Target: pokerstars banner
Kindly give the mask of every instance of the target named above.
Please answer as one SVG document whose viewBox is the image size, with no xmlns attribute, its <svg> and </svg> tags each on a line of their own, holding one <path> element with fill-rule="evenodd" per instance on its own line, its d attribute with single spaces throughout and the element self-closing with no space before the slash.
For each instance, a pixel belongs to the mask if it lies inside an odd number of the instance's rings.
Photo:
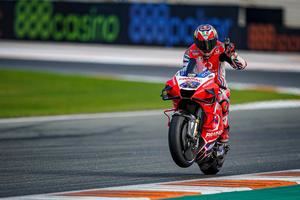
<svg viewBox="0 0 300 200">
<path fill-rule="evenodd" d="M 5 39 L 69 42 L 102 43 L 108 44 L 145 45 L 165 46 L 169 47 L 176 46 L 189 46 L 193 41 L 193 30 L 200 24 L 210 23 L 217 29 L 221 40 L 229 36 L 237 43 L 240 48 L 246 48 L 245 42 L 242 42 L 243 36 L 237 28 L 238 12 L 238 7 L 232 6 L 212 6 L 190 5 L 172 5 L 161 3 L 96 3 L 86 2 L 25 0 L 17 1 L 0 1 L 0 38 Z"/>
</svg>

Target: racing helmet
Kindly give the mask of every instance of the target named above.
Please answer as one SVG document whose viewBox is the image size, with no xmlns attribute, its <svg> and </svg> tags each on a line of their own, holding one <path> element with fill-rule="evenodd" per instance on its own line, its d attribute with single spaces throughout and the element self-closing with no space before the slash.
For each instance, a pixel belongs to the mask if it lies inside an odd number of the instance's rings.
<svg viewBox="0 0 300 200">
<path fill-rule="evenodd" d="M 198 48 L 202 51 L 205 56 L 210 56 L 210 55 L 212 51 L 215 47 L 217 43 L 218 37 L 218 35 L 216 29 L 212 26 L 208 24 L 204 24 L 206 25 L 202 25 L 198 26 L 194 32 L 194 42 Z"/>
</svg>

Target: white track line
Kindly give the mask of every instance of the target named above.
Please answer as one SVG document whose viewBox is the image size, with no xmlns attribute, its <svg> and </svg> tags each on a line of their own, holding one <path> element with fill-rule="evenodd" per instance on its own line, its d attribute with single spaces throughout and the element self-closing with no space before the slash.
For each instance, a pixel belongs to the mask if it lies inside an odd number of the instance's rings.
<svg viewBox="0 0 300 200">
<path fill-rule="evenodd" d="M 278 93 L 287 94 L 300 95 L 300 88 L 292 87 L 282 87 L 267 85 L 256 84 L 246 83 L 242 83 L 232 82 L 230 83 L 229 84 L 229 88 L 237 90 L 252 90 L 250 89 L 259 90 L 268 90 L 273 91 Z"/>
<path fill-rule="evenodd" d="M 77 196 L 79 197 L 60 196 L 56 196 L 40 195 L 30 195 L 26 196 L 22 196 L 14 197 L 3 198 L 3 200 L 120 200 L 120 198 L 99 197 L 83 197 Z M 147 198 L 122 198 L 122 200 L 150 200 Z"/>
<path fill-rule="evenodd" d="M 123 112 L 107 113 L 85 114 L 65 115 L 51 116 L 29 117 L 14 118 L 0 119 L 0 124 L 17 123 L 40 122 L 60 121 L 73 120 L 79 120 L 98 119 L 121 118 L 135 117 L 154 116 L 158 116 L 163 114 L 163 110 L 149 110 L 147 111 L 141 111 Z M 300 107 L 300 100 L 278 100 L 276 101 L 270 101 L 256 102 L 237 105 L 232 105 L 230 108 L 231 111 L 254 110 L 269 109 L 297 108 Z"/>
<path fill-rule="evenodd" d="M 236 105 L 231 106 L 231 111 L 250 110 L 255 110 L 272 109 L 276 109 L 291 108 L 295 108 L 300 107 L 300 101 L 298 100 L 278 100 L 274 101 L 267 101 L 248 103 Z"/>
<path fill-rule="evenodd" d="M 88 114 L 84 114 L 64 115 L 50 116 L 30 117 L 12 118 L 4 119 L 0 119 L 0 124 L 11 123 L 35 122 L 42 122 L 55 121 L 76 120 L 100 119 L 117 118 L 137 117 L 161 115 L 162 114 L 162 110 L 151 110 L 147 111 L 141 111 L 123 112 L 103 113 Z"/>
<path fill-rule="evenodd" d="M 299 173 L 300 169 L 294 169 L 290 170 L 267 172 L 261 172 L 257 173 L 228 176 L 214 177 L 210 178 L 194 179 L 178 181 L 165 182 L 145 184 L 133 185 L 122 186 L 103 188 L 98 188 L 82 190 L 67 191 L 63 192 L 55 193 L 40 194 L 36 195 L 29 195 L 12 197 L 4 198 L 6 200 L 47 200 L 45 199 L 54 200 L 90 200 L 99 199 L 103 200 L 124 199 L 128 200 L 131 199 L 150 199 L 148 198 L 125 198 L 121 197 L 117 198 L 112 198 L 97 196 L 99 197 L 73 196 L 62 196 L 71 193 L 86 192 L 95 192 L 100 190 L 109 191 L 137 191 L 174 192 L 192 192 L 204 194 L 213 194 L 226 192 L 245 191 L 254 190 L 249 187 L 244 186 L 236 187 L 224 187 L 219 185 L 201 186 L 188 186 L 183 183 L 190 182 L 199 181 L 203 182 L 208 181 L 242 181 L 246 180 L 269 181 L 287 181 L 294 182 L 300 185 L 300 177 L 296 175 L 297 176 L 283 176 L 279 174 L 277 175 L 268 176 L 265 174 L 271 173 L 271 174 L 283 172 L 295 172 Z"/>
<path fill-rule="evenodd" d="M 92 63 L 134 65 L 146 65 L 153 66 L 178 67 L 182 66 L 182 59 L 185 48 L 172 48 L 150 47 L 115 46 L 103 45 L 74 44 L 68 43 L 61 44 L 57 43 L 19 42 L 5 41 L 1 40 L 0 43 L 0 58 L 18 59 L 25 60 L 55 61 L 70 62 L 83 62 Z M 277 71 L 282 72 L 286 71 L 295 72 L 300 72 L 300 57 L 298 54 L 286 53 L 265 53 L 261 52 L 257 53 L 244 51 L 241 51 L 241 55 L 247 60 L 248 64 L 247 70 Z"/>
</svg>

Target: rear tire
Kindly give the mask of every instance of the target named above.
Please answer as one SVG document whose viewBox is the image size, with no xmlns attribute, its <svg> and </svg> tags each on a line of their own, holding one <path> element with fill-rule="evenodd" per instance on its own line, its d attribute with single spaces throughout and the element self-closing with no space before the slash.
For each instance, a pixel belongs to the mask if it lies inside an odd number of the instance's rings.
<svg viewBox="0 0 300 200">
<path fill-rule="evenodd" d="M 200 164 L 198 164 L 201 171 L 206 175 L 213 175 L 217 174 L 220 170 L 222 166 L 221 164 L 221 167 L 218 163 L 218 160 L 216 159 L 210 158 L 209 157 L 207 161 Z"/>
<path fill-rule="evenodd" d="M 174 115 L 172 118 L 170 125 L 168 137 L 169 141 L 169 149 L 172 157 L 174 161 L 179 167 L 186 168 L 192 165 L 195 159 L 196 155 L 193 155 L 189 154 L 189 160 L 185 155 L 184 156 L 187 143 L 186 140 L 187 136 L 187 128 L 188 122 L 186 118 L 182 116 L 178 115 Z"/>
<path fill-rule="evenodd" d="M 219 143 L 215 143 L 215 146 L 211 155 L 201 162 L 198 163 L 199 166 L 201 171 L 205 174 L 208 175 L 213 175 L 218 173 L 222 167 L 225 160 L 225 157 L 229 149 L 229 146 L 227 145 L 220 145 Z"/>
</svg>

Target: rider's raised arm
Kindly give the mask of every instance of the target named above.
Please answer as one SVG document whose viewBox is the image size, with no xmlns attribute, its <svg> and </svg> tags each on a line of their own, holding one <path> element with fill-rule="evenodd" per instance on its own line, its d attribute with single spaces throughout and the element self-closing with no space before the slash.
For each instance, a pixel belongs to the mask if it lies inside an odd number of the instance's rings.
<svg viewBox="0 0 300 200">
<path fill-rule="evenodd" d="M 242 70 L 246 68 L 247 64 L 247 63 L 241 56 L 240 57 L 236 51 L 231 57 L 232 62 L 231 66 L 235 69 Z"/>
<path fill-rule="evenodd" d="M 224 61 L 228 62 L 231 66 L 233 68 L 238 70 L 242 70 L 246 68 L 247 64 L 247 63 L 241 56 L 240 57 L 236 51 L 235 53 L 233 53 L 229 58 L 225 53 L 221 54 L 220 59 L 221 62 L 225 62 Z"/>
<path fill-rule="evenodd" d="M 220 55 L 220 60 L 221 62 L 225 61 L 229 63 L 233 69 L 242 70 L 246 68 L 247 64 L 247 62 L 240 56 L 239 55 L 235 50 L 235 46 L 234 44 L 229 42 L 227 45 L 225 41 L 225 52 Z"/>
</svg>

